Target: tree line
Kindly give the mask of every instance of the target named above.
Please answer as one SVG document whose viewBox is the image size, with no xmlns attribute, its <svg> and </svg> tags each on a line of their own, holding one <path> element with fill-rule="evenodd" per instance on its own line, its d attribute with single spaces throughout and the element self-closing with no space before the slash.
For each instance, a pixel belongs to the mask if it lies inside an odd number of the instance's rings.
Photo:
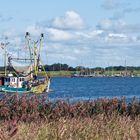
<svg viewBox="0 0 140 140">
<path fill-rule="evenodd" d="M 74 67 L 67 65 L 69 64 L 54 63 L 55 64 L 48 65 L 44 65 L 45 70 L 48 71 L 76 71 L 85 70 L 89 69 L 95 71 L 112 71 L 112 70 L 116 71 L 120 71 L 129 70 L 129 71 L 140 70 L 140 66 L 136 67 L 137 66 L 125 66 L 127 67 L 121 66 L 111 66 L 103 68 L 104 67 L 87 68 L 89 67 L 79 66 Z M 0 71 L 4 71 L 4 67 L 0 66 Z"/>
<path fill-rule="evenodd" d="M 60 70 L 69 71 L 78 71 L 82 70 L 89 69 L 96 71 L 113 71 L 111 70 L 118 71 L 122 71 L 127 70 L 131 71 L 136 70 L 140 70 L 140 66 L 136 67 L 137 66 L 125 66 L 127 67 L 121 66 L 111 66 L 103 68 L 104 67 L 87 68 L 89 67 L 79 66 L 74 67 L 67 65 L 69 64 L 54 63 L 56 64 L 46 65 L 44 66 L 46 71 L 62 71 Z"/>
</svg>

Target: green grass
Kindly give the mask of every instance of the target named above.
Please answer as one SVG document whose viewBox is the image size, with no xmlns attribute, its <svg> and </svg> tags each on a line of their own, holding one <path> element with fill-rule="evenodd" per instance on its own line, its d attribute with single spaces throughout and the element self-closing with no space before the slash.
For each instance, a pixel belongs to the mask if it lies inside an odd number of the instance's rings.
<svg viewBox="0 0 140 140">
<path fill-rule="evenodd" d="M 73 71 L 49 71 L 48 74 L 53 77 L 60 77 L 58 76 L 62 77 L 60 76 L 64 77 L 67 77 L 72 76 L 77 72 Z M 125 73 L 125 71 L 106 71 L 103 73 L 102 74 L 111 76 L 112 74 L 116 74 Z M 132 74 L 135 76 L 140 77 L 140 71 L 139 70 L 135 70 L 135 72 L 134 70 Z M 100 71 L 95 71 L 96 74 L 100 74 Z M 127 73 L 132 73 L 129 71 L 127 71 Z"/>
<path fill-rule="evenodd" d="M 46 71 L 48 72 L 46 73 L 52 77 L 60 77 L 58 76 L 62 77 L 60 76 L 65 77 L 70 77 L 71 76 L 76 72 L 72 71 Z M 40 76 L 44 75 L 44 72 L 40 72 L 38 73 Z M 4 72 L 2 71 L 0 71 L 0 76 L 4 75 Z"/>
<path fill-rule="evenodd" d="M 140 70 L 136 70 L 133 72 L 135 76 L 139 76 L 140 78 Z"/>
<path fill-rule="evenodd" d="M 52 77 L 60 77 L 58 76 L 62 77 L 60 76 L 65 77 L 70 77 L 71 76 L 76 72 L 72 71 L 48 71 L 50 72 L 46 72 Z"/>
</svg>

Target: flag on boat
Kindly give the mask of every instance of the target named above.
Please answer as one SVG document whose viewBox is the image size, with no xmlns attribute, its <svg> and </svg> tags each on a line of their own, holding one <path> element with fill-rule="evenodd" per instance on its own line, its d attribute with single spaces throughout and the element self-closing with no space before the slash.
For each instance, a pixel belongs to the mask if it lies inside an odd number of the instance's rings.
<svg viewBox="0 0 140 140">
<path fill-rule="evenodd" d="M 4 49 L 5 44 L 2 42 L 0 44 L 0 48 Z"/>
</svg>

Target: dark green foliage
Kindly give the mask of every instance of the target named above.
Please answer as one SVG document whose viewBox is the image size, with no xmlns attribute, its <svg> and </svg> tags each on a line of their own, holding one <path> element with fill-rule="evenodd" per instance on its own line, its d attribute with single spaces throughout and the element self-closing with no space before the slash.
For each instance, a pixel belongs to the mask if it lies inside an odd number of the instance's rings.
<svg viewBox="0 0 140 140">
<path fill-rule="evenodd" d="M 44 65 L 46 71 L 62 71 L 60 70 L 67 71 L 73 71 L 88 70 L 89 68 L 88 67 L 80 66 L 73 67 L 68 65 L 69 64 L 54 63 L 55 64 L 48 65 Z M 126 67 L 124 66 L 110 66 L 105 68 L 101 67 L 95 67 L 91 68 L 92 71 L 102 71 L 100 72 L 107 71 L 113 71 L 111 70 L 116 71 L 122 71 L 126 70 L 126 68 L 128 69 L 127 70 L 132 72 L 136 70 L 137 71 L 139 71 L 140 69 L 140 67 L 130 66 L 126 66 Z M 1 72 L 4 71 L 4 67 L 0 66 L 0 70 Z"/>
<path fill-rule="evenodd" d="M 51 65 L 46 65 L 44 66 L 46 71 L 57 71 L 66 70 L 64 71 L 71 70 L 76 70 L 73 68 L 68 66 L 67 64 L 56 63 Z"/>
</svg>

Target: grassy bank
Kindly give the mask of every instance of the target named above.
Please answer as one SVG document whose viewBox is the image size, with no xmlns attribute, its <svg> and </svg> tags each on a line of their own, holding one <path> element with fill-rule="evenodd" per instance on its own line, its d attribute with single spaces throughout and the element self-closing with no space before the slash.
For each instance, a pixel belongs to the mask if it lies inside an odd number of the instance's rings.
<svg viewBox="0 0 140 140">
<path fill-rule="evenodd" d="M 76 72 L 72 71 L 49 71 L 47 72 L 49 76 L 50 75 L 52 77 L 70 77 Z"/>
<path fill-rule="evenodd" d="M 93 101 L 84 101 L 73 103 L 71 103 L 64 101 L 51 102 L 47 101 L 47 96 L 29 96 L 25 95 L 21 96 L 17 95 L 13 95 L 9 96 L 7 95 L 0 99 L 0 139 L 5 140 L 5 139 L 10 140 L 8 139 L 15 140 L 53 140 L 81 140 L 85 139 L 90 140 L 118 140 L 122 139 L 123 140 L 130 139 L 134 140 L 140 139 L 140 102 L 134 98 L 129 104 L 123 99 L 119 99 L 115 98 L 111 99 L 101 99 Z"/>
<path fill-rule="evenodd" d="M 77 71 L 48 71 L 50 72 L 46 72 L 52 77 L 69 77 L 73 76 L 76 72 Z M 97 75 L 101 74 L 99 75 L 104 75 L 109 76 L 122 73 L 125 73 L 125 71 L 105 71 L 105 72 L 100 74 L 100 71 L 95 71 L 96 76 Z M 133 77 L 134 76 L 140 77 L 140 71 L 139 70 L 135 71 L 137 70 L 133 71 L 132 75 L 133 73 Z M 129 71 L 127 71 L 127 73 L 132 73 Z"/>
<path fill-rule="evenodd" d="M 72 76 L 75 72 L 73 71 L 47 71 L 47 74 L 52 77 L 68 77 Z M 4 76 L 4 71 L 0 71 L 0 76 Z M 43 72 L 39 72 L 38 75 L 42 75 L 45 73 Z"/>
<path fill-rule="evenodd" d="M 51 77 L 70 77 L 79 72 L 73 71 L 47 71 L 47 74 Z M 104 75 L 109 76 L 122 73 L 125 73 L 125 71 L 107 71 L 103 72 L 99 71 L 95 71 L 95 74 L 98 75 Z M 134 70 L 132 74 L 134 76 L 140 77 L 140 71 L 138 70 Z M 0 76 L 4 75 L 4 71 L 0 71 Z M 42 75 L 45 74 L 41 72 L 37 74 Z M 127 73 L 131 73 L 132 72 L 128 70 Z"/>
</svg>

